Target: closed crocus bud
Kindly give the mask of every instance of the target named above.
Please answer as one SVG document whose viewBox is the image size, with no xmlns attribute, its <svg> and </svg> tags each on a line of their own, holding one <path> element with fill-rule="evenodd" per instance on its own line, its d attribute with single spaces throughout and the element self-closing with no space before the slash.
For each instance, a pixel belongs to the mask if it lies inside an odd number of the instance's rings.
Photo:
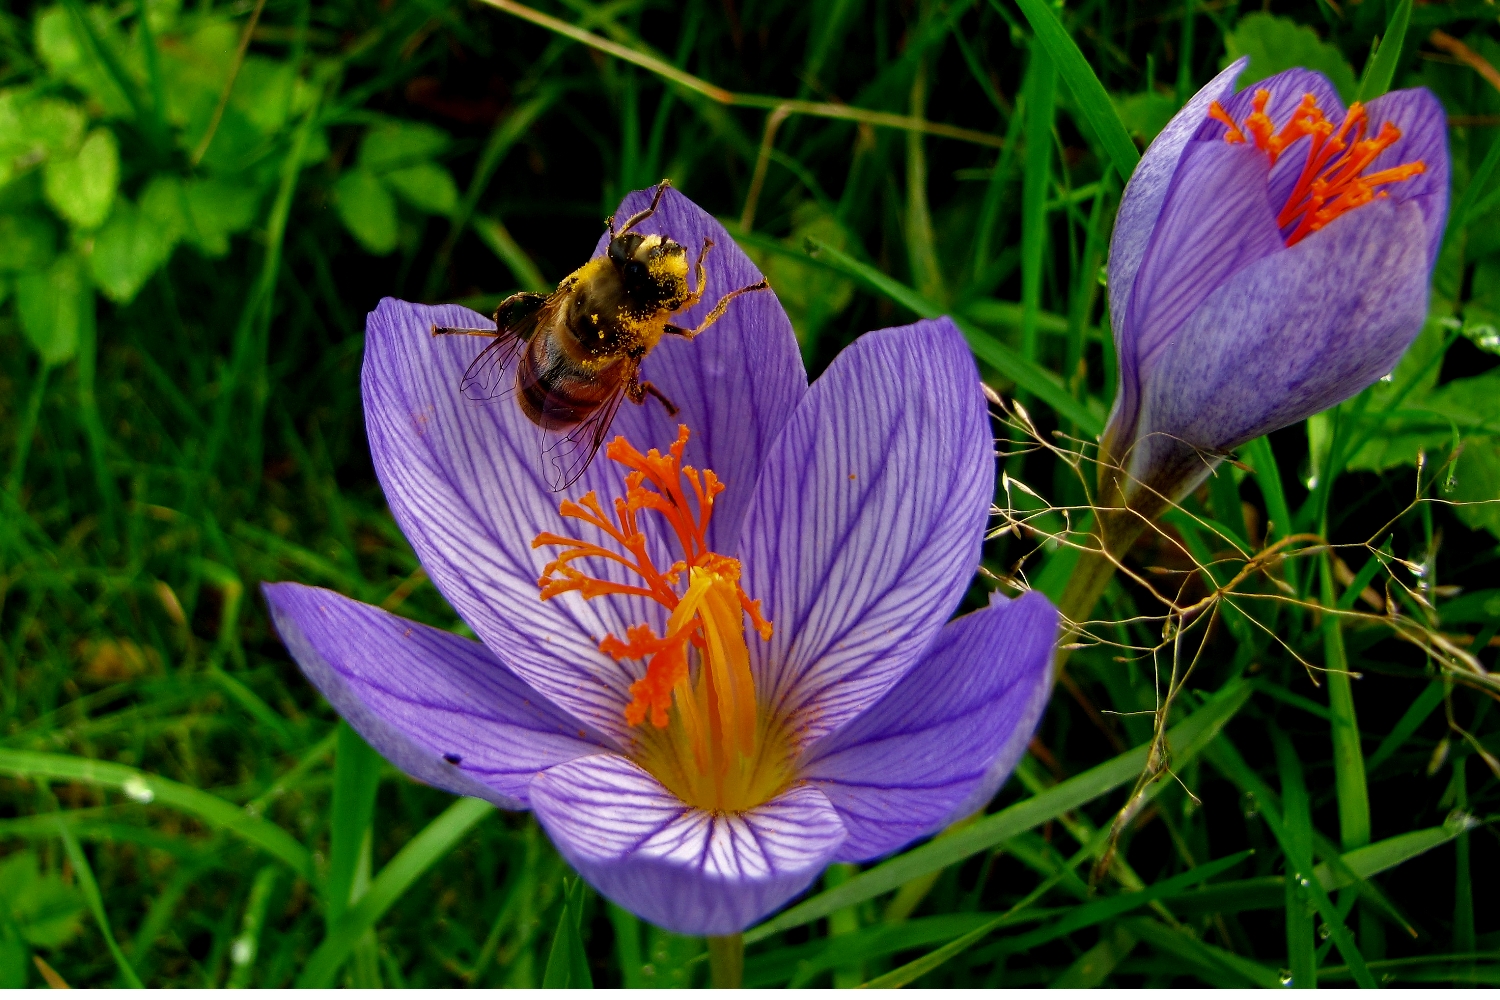
<svg viewBox="0 0 1500 1000">
<path fill-rule="evenodd" d="M 1128 505 L 1141 518 L 1152 518 L 1196 487 L 1231 449 L 1348 399 L 1391 371 L 1425 322 L 1431 273 L 1441 245 L 1448 204 L 1449 170 L 1444 111 L 1427 89 L 1402 90 L 1345 109 L 1327 78 L 1304 68 L 1285 71 L 1235 94 L 1234 82 L 1248 62 L 1241 58 L 1195 95 L 1150 146 L 1125 190 L 1109 255 L 1109 296 L 1119 370 L 1118 394 L 1102 443 L 1104 505 Z"/>
</svg>

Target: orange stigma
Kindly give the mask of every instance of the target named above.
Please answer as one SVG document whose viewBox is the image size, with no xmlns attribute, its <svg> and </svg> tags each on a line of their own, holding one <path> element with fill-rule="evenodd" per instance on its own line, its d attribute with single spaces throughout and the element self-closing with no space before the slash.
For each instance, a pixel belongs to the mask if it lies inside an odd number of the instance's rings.
<svg viewBox="0 0 1500 1000">
<path fill-rule="evenodd" d="M 616 660 L 646 659 L 646 675 L 630 684 L 631 701 L 623 711 L 628 725 L 639 727 L 636 759 L 686 802 L 715 811 L 737 811 L 763 802 L 785 786 L 790 774 L 790 742 L 757 701 L 744 625 L 745 616 L 763 641 L 771 639 L 772 625 L 740 586 L 740 561 L 709 550 L 706 536 L 715 498 L 725 488 L 712 471 L 681 465 L 690 430 L 682 425 L 666 456 L 653 449 L 643 455 L 621 436 L 606 446 L 605 457 L 627 468 L 624 496 L 614 499 L 611 518 L 593 492 L 561 504 L 560 515 L 594 526 L 613 544 L 597 544 L 544 531 L 533 538 L 532 547 L 559 546 L 563 551 L 544 567 L 538 583 L 542 601 L 573 590 L 589 600 L 607 594 L 641 596 L 658 602 L 670 613 L 661 636 L 645 623 L 627 628 L 625 638 L 607 634 L 598 647 Z M 660 513 L 683 555 L 666 568 L 656 565 L 648 550 L 644 513 Z M 573 564 L 583 558 L 605 559 L 629 570 L 630 583 L 588 576 Z"/>
<path fill-rule="evenodd" d="M 1388 195 L 1378 188 L 1425 173 L 1425 162 L 1418 161 L 1371 173 L 1364 173 L 1379 155 L 1401 138 L 1401 130 L 1389 122 L 1383 123 L 1373 138 L 1365 139 L 1368 118 L 1364 105 L 1354 102 L 1337 128 L 1325 116 L 1312 93 L 1307 93 L 1285 126 L 1278 132 L 1265 110 L 1271 94 L 1267 89 L 1257 89 L 1252 100 L 1252 113 L 1237 124 L 1218 101 L 1213 102 L 1207 116 L 1226 125 L 1225 141 L 1232 144 L 1247 142 L 1246 132 L 1256 147 L 1268 153 L 1273 166 L 1286 148 L 1304 137 L 1311 138 L 1306 163 L 1277 219 L 1278 228 L 1292 230 L 1284 239 L 1289 247 L 1345 213 Z"/>
</svg>

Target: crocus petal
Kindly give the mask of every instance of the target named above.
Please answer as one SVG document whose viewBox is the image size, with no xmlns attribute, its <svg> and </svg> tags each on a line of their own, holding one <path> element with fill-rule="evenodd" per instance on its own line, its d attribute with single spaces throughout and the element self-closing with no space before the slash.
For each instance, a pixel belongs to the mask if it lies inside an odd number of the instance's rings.
<svg viewBox="0 0 1500 1000">
<path fill-rule="evenodd" d="M 483 798 L 509 809 L 526 808 L 532 777 L 555 764 L 600 751 L 600 738 L 546 701 L 512 673 L 483 645 L 403 618 L 324 589 L 280 582 L 263 587 L 277 630 L 307 677 L 361 736 L 387 760 L 419 781 L 459 794 Z"/>
<path fill-rule="evenodd" d="M 770 453 L 756 486 L 739 545 L 747 594 L 760 600 L 775 629 L 769 644 L 753 638 L 750 645 L 757 689 L 774 710 L 788 717 L 805 744 L 843 725 L 873 702 L 910 669 L 955 607 L 975 569 L 994 484 L 993 446 L 975 362 L 961 334 L 948 319 L 868 333 L 844 351 L 811 388 Z"/>
<path fill-rule="evenodd" d="M 736 542 L 755 478 L 773 441 L 807 390 L 807 378 L 790 320 L 772 291 L 755 291 L 738 297 L 720 319 L 692 342 L 669 335 L 647 356 L 642 374 L 681 409 L 674 417 L 653 400 L 643 407 L 624 406 L 616 419 L 613 432 L 625 435 L 642 450 L 653 445 L 664 450 L 677 437 L 678 424 L 686 424 L 693 434 L 685 453 L 685 464 L 711 469 L 728 488 L 716 501 L 707 539 L 712 550 L 728 554 Z M 725 294 L 760 282 L 764 277 L 718 221 L 674 189 L 665 191 L 656 213 L 632 231 L 667 236 L 685 247 L 691 262 L 708 239 L 714 244 L 705 258 L 707 280 L 701 301 L 672 320 L 688 330 L 696 326 Z M 614 214 L 617 227 L 649 205 L 654 188 L 628 194 Z M 601 237 L 594 256 L 605 253 L 608 234 Z"/>
<path fill-rule="evenodd" d="M 1134 350 L 1136 372 L 1142 383 L 1150 381 L 1153 362 L 1184 321 L 1231 276 L 1251 263 L 1285 250 L 1272 208 L 1265 195 L 1265 180 L 1269 166 L 1268 156 L 1250 144 L 1194 143 L 1184 154 L 1137 275 L 1131 310 L 1121 328 L 1122 351 Z"/>
<path fill-rule="evenodd" d="M 1150 145 L 1127 183 L 1117 215 L 1109 252 L 1109 292 L 1111 317 L 1123 317 L 1127 313 L 1130 293 L 1150 236 L 1165 202 L 1169 186 L 1188 143 L 1198 135 L 1213 101 L 1227 99 L 1233 92 L 1234 82 L 1249 63 L 1248 57 L 1241 57 L 1217 75 L 1188 101 Z"/>
<path fill-rule="evenodd" d="M 590 884 L 619 905 L 661 927 L 688 935 L 725 935 L 741 931 L 806 888 L 830 860 L 846 835 L 842 823 L 822 792 L 809 786 L 795 786 L 756 808 L 740 813 L 711 813 L 686 806 L 643 769 L 622 756 L 605 753 L 564 763 L 537 776 L 532 783 L 530 801 L 559 852 Z"/>
<path fill-rule="evenodd" d="M 1253 101 L 1257 91 L 1265 88 L 1270 94 L 1265 111 L 1278 131 L 1288 123 L 1306 94 L 1312 94 L 1326 118 L 1336 125 L 1343 120 L 1346 110 L 1335 88 L 1325 75 L 1298 66 L 1249 85 L 1223 102 L 1226 111 L 1235 122 L 1243 122 L 1253 112 Z M 1303 138 L 1286 148 L 1270 171 L 1268 200 L 1277 212 L 1284 205 L 1305 166 L 1311 139 Z M 1207 119 L 1197 138 L 1201 140 L 1222 142 L 1228 127 L 1212 119 Z"/>
<path fill-rule="evenodd" d="M 850 833 L 836 859 L 861 862 L 887 854 L 986 804 L 1013 768 L 1034 731 L 1050 694 L 1052 653 L 1057 634 L 1058 613 L 1043 595 L 1033 592 L 1013 601 L 1004 600 L 945 625 L 925 658 L 867 712 L 811 750 L 798 773 L 824 791 Z"/>
<path fill-rule="evenodd" d="M 1154 435 L 1140 444 L 1131 464 L 1139 468 L 1160 468 L 1162 449 L 1180 448 L 1173 439 L 1210 451 L 1227 449 L 1318 412 L 1349 397 L 1390 371 L 1421 327 L 1426 313 L 1428 272 L 1427 233 L 1421 207 L 1384 199 L 1348 213 L 1289 249 L 1244 269 L 1203 305 L 1180 329 L 1170 351 L 1164 353 L 1143 400 L 1142 435 Z"/>
<path fill-rule="evenodd" d="M 1425 87 L 1391 92 L 1371 101 L 1367 108 L 1373 130 L 1388 121 L 1400 129 L 1403 135 L 1372 163 L 1367 173 L 1376 172 L 1419 160 L 1426 166 L 1423 173 L 1383 189 L 1392 201 L 1417 204 L 1421 208 L 1427 231 L 1429 269 L 1435 265 L 1441 247 L 1449 203 L 1450 169 L 1446 113 L 1436 96 Z"/>
<path fill-rule="evenodd" d="M 622 714 L 633 675 L 629 664 L 617 664 L 596 648 L 605 633 L 624 634 L 625 625 L 646 620 L 659 628 L 666 618 L 662 608 L 629 600 L 584 602 L 571 593 L 544 603 L 539 600 L 537 581 L 548 554 L 531 549 L 530 540 L 545 529 L 571 535 L 576 529 L 558 515 L 559 500 L 541 476 L 538 429 L 528 421 L 512 398 L 475 403 L 459 392 L 464 371 L 487 340 L 463 336 L 432 337 L 432 326 L 487 328 L 494 324 L 459 306 L 424 307 L 386 298 L 369 318 L 362 384 L 372 459 L 391 511 L 436 587 L 477 635 L 525 680 L 553 702 L 618 740 L 627 736 Z M 602 459 L 593 464 L 578 485 L 578 493 L 596 487 L 605 498 L 621 492 L 618 468 Z"/>
</svg>

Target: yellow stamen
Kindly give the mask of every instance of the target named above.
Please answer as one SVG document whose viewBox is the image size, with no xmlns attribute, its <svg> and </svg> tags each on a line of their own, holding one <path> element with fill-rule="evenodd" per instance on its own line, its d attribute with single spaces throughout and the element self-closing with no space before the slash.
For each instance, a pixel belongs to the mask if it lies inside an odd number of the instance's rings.
<svg viewBox="0 0 1500 1000">
<path fill-rule="evenodd" d="M 616 660 L 647 659 L 646 675 L 632 683 L 624 719 L 638 731 L 635 758 L 687 803 L 715 811 L 742 811 L 770 798 L 790 781 L 791 741 L 784 727 L 757 701 L 744 625 L 746 615 L 763 641 L 772 637 L 772 625 L 740 586 L 740 561 L 711 551 L 705 538 L 715 498 L 725 487 L 710 470 L 699 471 L 680 462 L 690 431 L 683 425 L 667 456 L 653 449 L 643 455 L 620 436 L 608 445 L 605 456 L 627 468 L 625 496 L 615 499 L 611 518 L 592 492 L 560 506 L 562 516 L 584 522 L 604 533 L 619 549 L 547 532 L 536 535 L 532 547 L 559 546 L 564 550 L 545 566 L 538 584 L 542 601 L 573 590 L 588 600 L 608 593 L 652 598 L 671 613 L 660 637 L 646 624 L 628 627 L 624 638 L 607 634 L 599 648 Z M 661 570 L 649 555 L 641 515 L 646 510 L 663 516 L 684 557 Z M 641 583 L 628 584 L 591 577 L 572 564 L 583 557 L 608 559 L 628 569 Z M 676 588 L 685 575 L 688 585 L 682 594 Z"/>
</svg>

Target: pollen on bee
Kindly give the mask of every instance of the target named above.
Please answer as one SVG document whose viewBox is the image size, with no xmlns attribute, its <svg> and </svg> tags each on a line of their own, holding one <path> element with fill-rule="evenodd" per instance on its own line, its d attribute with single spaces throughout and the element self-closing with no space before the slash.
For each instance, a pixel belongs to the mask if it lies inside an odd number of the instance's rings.
<svg viewBox="0 0 1500 1000">
<path fill-rule="evenodd" d="M 1370 173 L 1365 172 L 1382 153 L 1401 139 L 1401 130 L 1389 121 L 1382 124 L 1374 137 L 1366 139 L 1368 115 L 1363 103 L 1353 102 L 1338 127 L 1326 118 L 1314 94 L 1305 93 L 1298 107 L 1279 132 L 1266 112 L 1271 93 L 1262 87 L 1252 97 L 1252 113 L 1237 124 L 1218 101 L 1212 102 L 1207 116 L 1226 125 L 1225 141 L 1232 144 L 1245 143 L 1247 132 L 1256 147 L 1267 153 L 1273 166 L 1285 150 L 1304 137 L 1310 140 L 1306 162 L 1276 221 L 1290 247 L 1347 212 L 1389 195 L 1381 188 L 1425 173 L 1426 165 L 1421 160 Z"/>
</svg>

